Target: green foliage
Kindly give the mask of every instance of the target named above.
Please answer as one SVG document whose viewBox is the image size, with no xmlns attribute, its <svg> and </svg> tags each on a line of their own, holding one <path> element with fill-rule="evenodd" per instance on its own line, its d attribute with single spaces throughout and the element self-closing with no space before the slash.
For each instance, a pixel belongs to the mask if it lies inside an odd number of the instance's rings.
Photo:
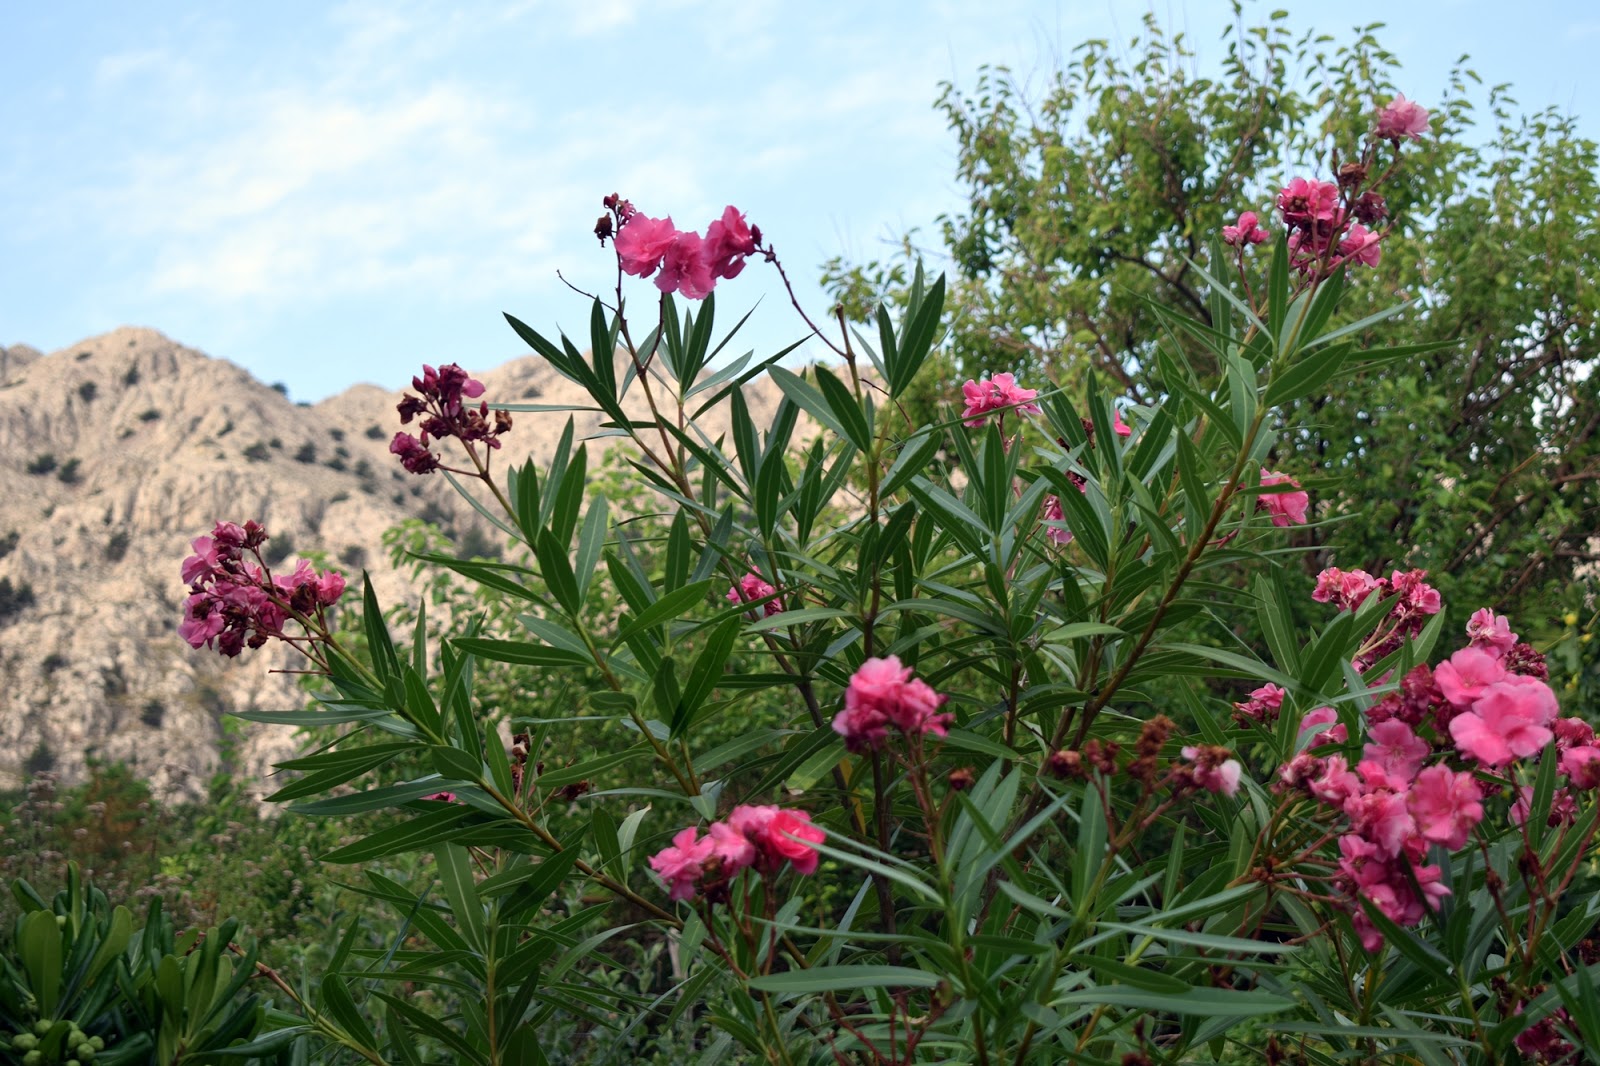
<svg viewBox="0 0 1600 1066">
<path fill-rule="evenodd" d="M 1333 324 L 1355 323 L 1401 296 L 1414 308 L 1381 328 L 1387 345 L 1452 342 L 1397 361 L 1349 392 L 1338 374 L 1273 414 L 1273 465 L 1321 488 L 1318 516 L 1340 519 L 1299 537 L 1309 567 L 1427 567 L 1451 602 L 1496 605 L 1548 633 L 1556 629 L 1550 607 L 1574 581 L 1594 594 L 1592 533 L 1600 524 L 1600 395 L 1594 370 L 1600 300 L 1588 279 L 1600 265 L 1600 192 L 1594 143 L 1577 135 L 1572 117 L 1553 111 L 1519 115 L 1504 85 L 1481 92 L 1477 73 L 1462 64 L 1435 102 L 1432 130 L 1383 189 L 1393 226 L 1373 282 L 1351 289 Z M 1291 176 L 1339 166 L 1330 150 L 1349 145 L 1398 87 L 1422 97 L 1430 88 L 1408 83 L 1374 27 L 1344 39 L 1290 36 L 1280 11 L 1265 18 L 1244 12 L 1213 77 L 1200 74 L 1190 45 L 1148 18 L 1143 35 L 1126 49 L 1089 41 L 1037 92 L 1003 68 L 986 69 L 969 92 L 947 84 L 939 102 L 955 137 L 966 206 L 940 220 L 939 237 L 953 264 L 950 353 L 934 394 L 986 371 L 1042 372 L 1075 389 L 1094 372 L 1140 403 L 1170 390 L 1155 357 L 1165 329 L 1150 300 L 1213 323 L 1214 290 L 1193 265 L 1221 225 L 1247 209 L 1276 224 L 1275 191 Z M 855 319 L 869 322 L 876 298 L 903 289 L 915 248 L 908 237 L 900 259 L 857 267 L 834 260 L 824 278 Z M 1202 380 L 1218 373 L 1203 344 L 1182 339 Z M 1372 344 L 1375 329 L 1363 328 L 1355 339 Z"/>
<path fill-rule="evenodd" d="M 151 904 L 141 929 L 135 930 L 132 912 L 86 882 L 75 863 L 68 868 L 66 886 L 48 902 L 27 881 L 13 881 L 12 895 L 20 910 L 15 919 L 11 954 L 0 956 L 0 1062 L 30 1066 L 46 1063 L 102 1063 L 111 1066 L 173 1066 L 220 1062 L 287 1063 L 290 1044 L 305 1029 L 245 987 L 258 974 L 254 947 L 236 944 L 238 925 L 231 920 L 203 933 L 197 929 L 178 938 L 158 901 Z"/>
</svg>

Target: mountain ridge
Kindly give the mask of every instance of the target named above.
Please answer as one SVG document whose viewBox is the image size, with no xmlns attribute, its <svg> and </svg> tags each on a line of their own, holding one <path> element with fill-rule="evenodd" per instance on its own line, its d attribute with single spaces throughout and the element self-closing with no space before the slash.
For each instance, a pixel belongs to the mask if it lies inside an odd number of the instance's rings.
<svg viewBox="0 0 1600 1066">
<path fill-rule="evenodd" d="M 366 566 L 383 603 L 414 595 L 407 577 L 378 556 L 383 533 L 406 518 L 426 514 L 461 533 L 488 528 L 440 477 L 407 475 L 387 447 L 400 422 L 394 408 L 402 393 L 363 383 L 313 404 L 298 404 L 236 364 L 185 346 L 153 328 L 123 327 L 46 354 L 21 344 L 0 350 L 0 464 L 14 490 L 0 496 L 0 790 L 15 789 L 33 772 L 46 768 L 77 779 L 91 758 L 126 762 L 165 796 L 195 798 L 218 765 L 222 717 L 231 710 L 296 708 L 305 701 L 289 677 L 269 670 L 290 665 L 288 649 L 271 647 L 230 660 L 188 647 L 175 633 L 186 591 L 177 573 L 191 541 L 220 519 L 263 522 L 275 553 L 320 550 L 350 577 Z M 587 407 L 587 395 L 535 355 L 474 372 L 492 405 L 528 402 Z M 258 783 L 297 744 L 288 730 L 247 724 L 237 746 L 237 770 Z M 568 416 L 518 413 L 502 455 L 548 462 Z M 744 387 L 754 419 L 769 425 L 778 392 L 764 377 Z M 580 439 L 597 433 L 600 416 L 580 411 L 572 416 Z M 724 415 L 712 411 L 699 424 L 712 438 L 727 431 Z M 416 367 L 396 368 L 396 379 L 407 383 Z"/>
</svg>

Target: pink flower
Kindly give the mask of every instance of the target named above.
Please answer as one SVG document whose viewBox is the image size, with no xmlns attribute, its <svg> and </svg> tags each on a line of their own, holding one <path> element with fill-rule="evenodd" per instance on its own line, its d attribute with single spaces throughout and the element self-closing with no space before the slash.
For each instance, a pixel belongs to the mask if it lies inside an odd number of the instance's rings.
<svg viewBox="0 0 1600 1066">
<path fill-rule="evenodd" d="M 1338 721 L 1337 713 L 1333 707 L 1324 706 L 1314 709 L 1303 716 L 1299 728 L 1302 735 L 1316 730 L 1323 725 L 1332 727 L 1315 733 L 1305 746 L 1306 750 L 1327 744 L 1344 743 L 1348 738 L 1348 728 Z"/>
<path fill-rule="evenodd" d="M 1517 635 L 1509 630 L 1509 621 L 1505 616 L 1499 615 L 1489 608 L 1481 608 L 1470 617 L 1467 627 L 1467 635 L 1473 646 L 1480 647 L 1490 651 L 1497 656 L 1502 656 L 1517 643 Z"/>
<path fill-rule="evenodd" d="M 754 864 L 757 857 L 756 847 L 748 837 L 725 822 L 716 822 L 709 828 L 709 839 L 712 844 L 712 853 L 722 862 L 723 870 L 731 874 Z"/>
<path fill-rule="evenodd" d="M 1309 495 L 1303 491 L 1292 491 L 1258 495 L 1258 508 L 1267 510 L 1272 516 L 1272 525 L 1279 527 L 1286 527 L 1292 524 L 1306 524 Z M 1300 483 L 1288 475 L 1276 472 L 1263 471 L 1260 484 L 1264 487 L 1288 484 L 1298 489 Z"/>
<path fill-rule="evenodd" d="M 697 828 L 690 827 L 682 830 L 672 838 L 672 845 L 662 850 L 650 858 L 649 864 L 669 889 L 669 898 L 673 900 L 686 900 L 692 898 L 705 861 L 712 855 L 715 846 L 712 837 L 700 838 Z"/>
<path fill-rule="evenodd" d="M 1560 753 L 1559 770 L 1568 777 L 1573 786 L 1582 790 L 1589 790 L 1600 788 L 1600 747 L 1589 745 L 1580 745 L 1571 747 Z"/>
<path fill-rule="evenodd" d="M 825 840 L 825 833 L 811 824 L 809 813 L 802 811 L 786 810 L 770 805 L 744 805 L 733 809 L 726 820 L 729 827 L 747 838 L 756 847 L 756 868 L 764 873 L 774 873 L 786 860 L 801 874 L 808 875 L 814 872 L 821 856 L 812 845 Z"/>
<path fill-rule="evenodd" d="M 1429 112 L 1417 103 L 1399 94 L 1379 111 L 1374 133 L 1378 138 L 1397 142 L 1402 139 L 1421 141 L 1424 134 L 1429 132 Z"/>
<path fill-rule="evenodd" d="M 1470 773 L 1453 771 L 1442 765 L 1435 765 L 1422 770 L 1416 777 L 1408 794 L 1408 806 L 1422 836 L 1431 841 L 1442 844 L 1453 851 L 1462 847 L 1484 815 L 1479 784 Z"/>
<path fill-rule="evenodd" d="M 1004 416 L 1012 411 L 1019 415 L 1040 414 L 1042 409 L 1034 401 L 1038 391 L 1019 387 L 1011 373 L 1001 373 L 980 381 L 969 380 L 961 387 L 965 403 L 963 414 L 967 427 L 978 428 L 986 424 L 990 414 L 994 413 L 997 422 L 1003 423 Z"/>
<path fill-rule="evenodd" d="M 341 573 L 329 571 L 321 576 L 316 583 L 316 594 L 318 602 L 324 606 L 330 606 L 336 603 L 342 596 L 346 588 L 346 582 Z"/>
<path fill-rule="evenodd" d="M 1407 808 L 1405 793 L 1381 789 L 1348 798 L 1342 807 L 1356 832 L 1379 847 L 1381 853 L 1390 858 L 1399 857 L 1408 840 L 1416 831 L 1415 821 Z"/>
<path fill-rule="evenodd" d="M 1488 686 L 1500 681 L 1507 675 L 1500 657 L 1475 646 L 1470 646 L 1454 653 L 1448 661 L 1439 663 L 1434 670 L 1434 679 L 1447 700 L 1458 707 L 1468 707 L 1477 700 Z"/>
<path fill-rule="evenodd" d="M 1223 240 L 1226 244 L 1238 246 L 1259 244 L 1269 239 L 1270 234 L 1258 225 L 1258 216 L 1253 212 L 1246 211 L 1240 214 L 1236 225 L 1223 225 L 1221 232 Z"/>
<path fill-rule="evenodd" d="M 1233 703 L 1236 712 L 1235 719 L 1241 722 L 1248 720 L 1265 723 L 1277 720 L 1286 691 L 1274 684 L 1270 683 L 1249 692 L 1246 701 Z"/>
<path fill-rule="evenodd" d="M 1370 741 L 1363 748 L 1364 763 L 1367 759 L 1379 764 L 1388 780 L 1404 783 L 1410 782 L 1432 751 L 1427 741 L 1416 736 L 1409 725 L 1397 718 L 1370 727 L 1368 734 Z"/>
<path fill-rule="evenodd" d="M 1531 756 L 1550 743 L 1554 733 L 1547 726 L 1559 711 L 1554 694 L 1542 680 L 1512 674 L 1489 686 L 1473 704 L 1471 712 L 1460 714 L 1450 721 L 1449 730 L 1459 750 L 1464 754 L 1490 767 L 1504 767 L 1515 759 Z"/>
<path fill-rule="evenodd" d="M 1057 544 L 1064 546 L 1072 541 L 1074 537 L 1073 532 L 1065 526 L 1065 516 L 1059 497 L 1053 495 L 1046 498 L 1042 516 L 1048 537 Z"/>
<path fill-rule="evenodd" d="M 716 280 L 707 257 L 703 239 L 692 230 L 678 233 L 666 251 L 660 273 L 655 280 L 656 287 L 664 293 L 677 292 L 689 299 L 702 299 L 711 292 Z"/>
<path fill-rule="evenodd" d="M 1226 749 L 1210 747 L 1185 746 L 1181 750 L 1182 757 L 1195 764 L 1192 771 L 1196 785 L 1206 790 L 1232 797 L 1238 793 L 1243 766 L 1235 759 L 1223 759 L 1219 756 L 1226 754 Z"/>
<path fill-rule="evenodd" d="M 391 453 L 400 457 L 403 467 L 409 472 L 415 474 L 425 474 L 439 468 L 441 462 L 423 443 L 409 433 L 397 431 L 390 445 Z"/>
<path fill-rule="evenodd" d="M 1114 419 L 1113 426 L 1114 433 L 1119 436 L 1128 437 L 1132 435 L 1132 428 L 1123 421 L 1120 410 L 1114 407 L 1113 412 Z"/>
<path fill-rule="evenodd" d="M 1427 572 L 1424 568 L 1404 572 L 1397 570 L 1393 571 L 1388 583 L 1392 592 L 1400 598 L 1392 612 L 1395 617 L 1414 617 L 1437 614 L 1442 609 L 1442 600 L 1438 591 L 1426 582 Z"/>
<path fill-rule="evenodd" d="M 183 564 L 181 577 L 184 584 L 192 584 L 203 576 L 212 572 L 217 567 L 218 555 L 212 536 L 201 536 L 193 540 L 192 544 L 195 554 L 188 557 Z"/>
<path fill-rule="evenodd" d="M 867 659 L 852 677 L 846 690 L 844 709 L 835 716 L 831 727 L 846 739 L 846 746 L 853 751 L 877 748 L 887 736 L 888 727 L 893 726 L 912 738 L 930 734 L 946 736 L 954 715 L 937 712 L 947 697 L 937 693 L 921 679 L 913 678 L 911 668 L 903 666 L 897 656 Z"/>
<path fill-rule="evenodd" d="M 453 792 L 447 791 L 443 791 L 420 797 L 425 801 L 436 801 L 448 803 L 459 803 L 458 798 Z"/>
<path fill-rule="evenodd" d="M 759 230 L 752 232 L 742 212 L 730 205 L 725 210 L 722 216 L 707 227 L 705 242 L 705 256 L 713 277 L 730 279 L 738 275 L 745 265 L 745 257 L 753 253 L 758 242 Z"/>
<path fill-rule="evenodd" d="M 1558 749 L 1564 752 L 1574 747 L 1593 745 L 1595 738 L 1595 730 L 1584 719 L 1574 717 L 1556 719 L 1551 725 Z"/>
<path fill-rule="evenodd" d="M 1340 212 L 1340 196 L 1338 186 L 1334 183 L 1295 178 L 1279 194 L 1278 205 L 1285 222 L 1291 225 L 1305 225 L 1314 221 L 1333 222 Z"/>
<path fill-rule="evenodd" d="M 1342 807 L 1348 800 L 1362 793 L 1361 780 L 1349 770 L 1347 761 L 1343 756 L 1331 755 L 1324 762 L 1322 775 L 1310 782 L 1308 787 L 1314 796 L 1326 804 Z"/>
<path fill-rule="evenodd" d="M 757 573 L 751 572 L 742 577 L 738 585 L 730 587 L 725 597 L 730 603 L 755 602 L 774 595 L 778 590 L 768 583 Z M 784 610 L 782 599 L 773 599 L 763 605 L 764 615 L 771 616 L 780 613 Z"/>
<path fill-rule="evenodd" d="M 1330 566 L 1319 573 L 1316 586 L 1311 597 L 1313 601 L 1321 603 L 1333 602 L 1339 609 L 1353 611 L 1360 607 L 1369 595 L 1384 588 L 1384 582 L 1360 569 L 1345 571 Z"/>
<path fill-rule="evenodd" d="M 1358 222 L 1351 225 L 1339 244 L 1339 252 L 1342 261 L 1351 261 L 1371 267 L 1376 267 L 1382 258 L 1381 235 L 1370 231 Z"/>
<path fill-rule="evenodd" d="M 670 216 L 659 220 L 635 213 L 621 228 L 613 241 L 623 272 L 641 278 L 646 278 L 656 271 L 678 234 Z"/>
</svg>

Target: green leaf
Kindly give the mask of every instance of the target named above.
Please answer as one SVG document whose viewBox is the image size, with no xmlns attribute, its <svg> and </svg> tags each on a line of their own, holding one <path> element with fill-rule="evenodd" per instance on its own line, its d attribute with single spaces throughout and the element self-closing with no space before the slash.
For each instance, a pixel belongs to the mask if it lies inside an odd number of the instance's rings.
<svg viewBox="0 0 1600 1066">
<path fill-rule="evenodd" d="M 590 656 L 566 649 L 537 645 L 525 642 L 460 637 L 452 640 L 452 645 L 462 652 L 493 661 L 540 667 L 584 666 L 595 666 L 594 659 Z"/>
<path fill-rule="evenodd" d="M 814 372 L 822 396 L 837 420 L 844 428 L 846 438 L 862 452 L 869 452 L 872 442 L 872 431 L 866 414 L 854 396 L 827 368 L 817 366 Z"/>
<path fill-rule="evenodd" d="M 1259 990 L 1246 991 L 1210 988 L 1194 988 L 1184 994 L 1168 994 L 1122 985 L 1099 985 L 1069 992 L 1053 1000 L 1051 1005 L 1086 1005 L 1120 1007 L 1140 1011 L 1149 1011 L 1199 1017 L 1247 1017 L 1278 1013 L 1294 1007 L 1296 1001 Z"/>
<path fill-rule="evenodd" d="M 783 393 L 825 427 L 846 440 L 851 440 L 851 434 L 834 414 L 830 406 L 818 389 L 783 367 L 773 366 L 768 371 L 770 377 Z"/>
<path fill-rule="evenodd" d="M 484 950 L 485 934 L 483 908 L 478 896 L 472 870 L 472 861 L 466 849 L 456 844 L 448 844 L 434 852 L 442 887 L 458 926 L 468 943 L 478 950 Z"/>
<path fill-rule="evenodd" d="M 614 647 L 662 624 L 686 614 L 696 606 L 704 601 L 714 583 L 712 578 L 683 586 L 665 594 L 622 627 L 612 643 Z"/>
<path fill-rule="evenodd" d="M 836 966 L 822 966 L 757 977 L 750 980 L 747 986 L 757 990 L 785 994 L 808 994 L 848 989 L 881 988 L 934 988 L 946 979 L 939 974 L 901 966 L 840 965 Z"/>
</svg>

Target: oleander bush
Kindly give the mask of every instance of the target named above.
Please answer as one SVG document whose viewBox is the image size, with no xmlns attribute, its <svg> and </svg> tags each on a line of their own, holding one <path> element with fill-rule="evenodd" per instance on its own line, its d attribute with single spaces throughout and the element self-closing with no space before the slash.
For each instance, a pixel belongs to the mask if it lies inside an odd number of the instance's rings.
<svg viewBox="0 0 1600 1066">
<path fill-rule="evenodd" d="M 614 285 L 591 299 L 587 337 L 549 336 L 508 315 L 515 334 L 590 397 L 581 408 L 501 402 L 459 366 L 425 367 L 400 405 L 391 451 L 411 475 L 446 478 L 506 544 L 501 558 L 461 557 L 421 527 L 394 541 L 430 578 L 422 607 L 401 620 L 337 571 L 269 562 L 274 535 L 254 521 L 218 521 L 183 565 L 186 640 L 231 657 L 279 640 L 299 651 L 317 689 L 313 708 L 242 715 L 317 736 L 270 800 L 307 819 L 363 817 L 361 836 L 320 858 L 385 915 L 356 914 L 301 1003 L 304 1019 L 257 1038 L 315 1042 L 324 1061 L 503 1063 L 738 1060 L 783 1063 L 1577 1062 L 1600 1049 L 1600 908 L 1586 874 L 1600 826 L 1600 747 L 1583 716 L 1560 707 L 1543 657 L 1492 604 L 1455 604 L 1464 632 L 1423 569 L 1327 567 L 1305 582 L 1290 534 L 1313 521 L 1313 489 L 1293 466 L 1291 411 L 1308 396 L 1347 395 L 1454 342 L 1370 343 L 1407 304 L 1342 317 L 1404 235 L 1384 197 L 1431 130 L 1428 111 L 1399 95 L 1336 144 L 1338 168 L 1283 184 L 1270 210 L 1232 216 L 1183 258 L 1200 301 L 1147 299 L 1149 395 L 1124 403 L 1092 373 L 1063 384 L 996 371 L 933 404 L 906 405 L 945 338 L 946 282 L 918 271 L 864 331 L 794 311 L 833 358 L 799 372 L 753 353 L 729 360 L 713 292 L 750 268 L 785 272 L 772 241 L 732 206 L 699 234 L 610 195 L 594 232 L 614 255 Z M 518 421 L 567 417 L 549 463 L 513 459 Z M 577 414 L 626 443 L 626 468 L 598 477 Z M 744 388 L 765 373 L 783 397 L 768 425 L 751 419 Z M 702 429 L 711 408 L 727 411 L 726 437 Z"/>
</svg>

